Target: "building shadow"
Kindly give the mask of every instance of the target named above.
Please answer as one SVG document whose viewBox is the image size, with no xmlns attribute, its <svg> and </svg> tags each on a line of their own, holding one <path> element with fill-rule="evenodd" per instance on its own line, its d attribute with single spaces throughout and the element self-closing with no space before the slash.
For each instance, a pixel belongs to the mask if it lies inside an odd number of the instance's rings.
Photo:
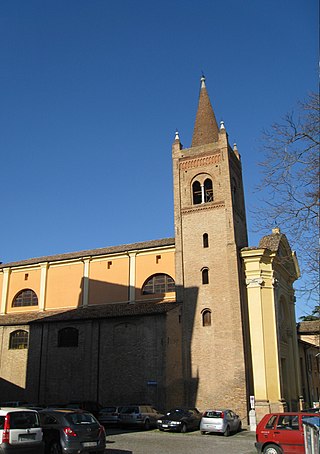
<svg viewBox="0 0 320 454">
<path fill-rule="evenodd" d="M 134 289 L 119 285 L 90 279 L 81 281 L 77 308 L 66 310 L 56 310 L 24 314 L 25 320 L 24 326 L 29 325 L 29 343 L 25 367 L 25 388 L 20 388 L 5 380 L 0 380 L 0 400 L 20 400 L 45 405 L 74 402 L 97 402 L 103 405 L 115 404 L 120 405 L 136 403 L 149 404 L 163 412 L 169 408 L 182 405 L 195 405 L 198 377 L 191 377 L 190 352 L 192 329 L 183 334 L 182 325 L 182 302 L 177 302 L 175 298 L 167 299 L 168 294 L 142 295 L 140 289 Z M 61 331 L 72 328 L 77 334 L 77 343 L 71 345 L 59 343 Z M 194 297 L 194 301 L 188 308 L 189 318 L 195 312 L 197 301 L 197 289 L 190 289 Z M 85 298 L 84 292 L 87 292 L 88 305 L 82 305 Z M 100 295 L 99 305 L 95 303 L 95 295 Z M 135 295 L 135 301 L 129 301 L 129 295 Z M 106 303 L 102 302 L 101 295 L 105 294 Z M 6 314 L 8 324 L 12 314 Z M 119 302 L 110 304 L 109 299 Z M 8 327 L 12 330 L 13 323 Z"/>
</svg>

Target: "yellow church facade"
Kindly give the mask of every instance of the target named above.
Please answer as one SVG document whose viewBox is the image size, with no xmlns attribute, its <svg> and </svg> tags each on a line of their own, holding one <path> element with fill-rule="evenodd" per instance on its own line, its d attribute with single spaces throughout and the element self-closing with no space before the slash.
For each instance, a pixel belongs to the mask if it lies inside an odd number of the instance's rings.
<svg viewBox="0 0 320 454">
<path fill-rule="evenodd" d="M 175 237 L 151 241 L 30 259 L 0 265 L 0 401 L 15 400 L 43 403 L 78 401 L 96 401 L 102 404 L 149 403 L 161 409 L 179 405 L 191 405 L 203 410 L 210 407 L 232 407 L 245 421 L 254 402 L 258 418 L 269 411 L 298 408 L 301 391 L 297 338 L 295 324 L 293 283 L 299 276 L 298 264 L 285 236 L 278 230 L 263 238 L 257 247 L 248 247 L 241 160 L 236 146 L 231 147 L 224 124 L 217 124 L 205 83 L 202 77 L 192 146 L 184 150 L 177 132 L 172 148 L 175 227 Z"/>
</svg>

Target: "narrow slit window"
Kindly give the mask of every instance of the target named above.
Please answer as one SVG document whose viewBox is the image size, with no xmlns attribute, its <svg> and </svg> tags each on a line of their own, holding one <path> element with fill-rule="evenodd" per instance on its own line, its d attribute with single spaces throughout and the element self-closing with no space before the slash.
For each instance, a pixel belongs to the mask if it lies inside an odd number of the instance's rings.
<svg viewBox="0 0 320 454">
<path fill-rule="evenodd" d="M 207 285 L 205 284 L 209 284 L 209 272 L 208 268 L 204 268 L 203 270 L 202 268 L 202 284 Z"/>
<path fill-rule="evenodd" d="M 203 246 L 204 248 L 208 248 L 209 246 L 209 242 L 208 235 L 209 234 L 205 233 L 203 235 Z"/>
<path fill-rule="evenodd" d="M 211 311 L 209 310 L 204 310 L 202 313 L 202 324 L 204 327 L 207 326 L 211 326 Z"/>
</svg>

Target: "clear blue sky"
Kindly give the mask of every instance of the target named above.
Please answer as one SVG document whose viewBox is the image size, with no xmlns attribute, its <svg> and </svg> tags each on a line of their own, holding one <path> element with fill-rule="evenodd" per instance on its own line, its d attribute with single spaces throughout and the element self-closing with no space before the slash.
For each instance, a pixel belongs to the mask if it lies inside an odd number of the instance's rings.
<svg viewBox="0 0 320 454">
<path fill-rule="evenodd" d="M 318 0 L 222 0 L 116 0 L 2 0 L 0 7 L 0 71 L 1 93 L 0 105 L 1 195 L 1 228 L 0 261 L 7 262 L 47 255 L 174 236 L 173 215 L 171 147 L 176 127 L 185 148 L 190 146 L 197 104 L 201 72 L 206 75 L 207 88 L 218 120 L 224 119 L 231 143 L 236 141 L 243 163 L 250 245 L 258 244 L 258 236 L 252 233 L 252 209 L 257 200 L 254 188 L 259 179 L 257 164 L 263 157 L 260 151 L 261 132 L 289 111 L 311 91 L 318 90 Z"/>
</svg>

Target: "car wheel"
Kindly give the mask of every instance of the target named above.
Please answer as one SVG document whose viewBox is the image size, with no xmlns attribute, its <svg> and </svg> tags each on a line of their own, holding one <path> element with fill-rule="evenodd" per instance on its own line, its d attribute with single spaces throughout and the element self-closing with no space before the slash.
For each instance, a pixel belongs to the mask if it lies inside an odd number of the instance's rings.
<svg viewBox="0 0 320 454">
<path fill-rule="evenodd" d="M 184 422 L 181 426 L 181 433 L 186 433 L 187 431 L 187 426 Z"/>
<path fill-rule="evenodd" d="M 205 435 L 206 432 L 204 431 L 199 432 L 202 434 L 200 435 Z"/>
<path fill-rule="evenodd" d="M 263 450 L 263 454 L 281 454 L 283 453 L 280 447 L 274 444 L 268 444 Z"/>
<path fill-rule="evenodd" d="M 50 445 L 50 449 L 49 453 L 52 454 L 62 454 L 62 451 L 61 446 L 59 442 L 54 442 Z"/>
<path fill-rule="evenodd" d="M 227 426 L 225 431 L 224 431 L 223 435 L 227 437 L 230 435 L 230 430 L 229 426 Z"/>
<path fill-rule="evenodd" d="M 144 423 L 144 430 L 149 430 L 150 428 L 150 422 L 147 418 Z"/>
</svg>

